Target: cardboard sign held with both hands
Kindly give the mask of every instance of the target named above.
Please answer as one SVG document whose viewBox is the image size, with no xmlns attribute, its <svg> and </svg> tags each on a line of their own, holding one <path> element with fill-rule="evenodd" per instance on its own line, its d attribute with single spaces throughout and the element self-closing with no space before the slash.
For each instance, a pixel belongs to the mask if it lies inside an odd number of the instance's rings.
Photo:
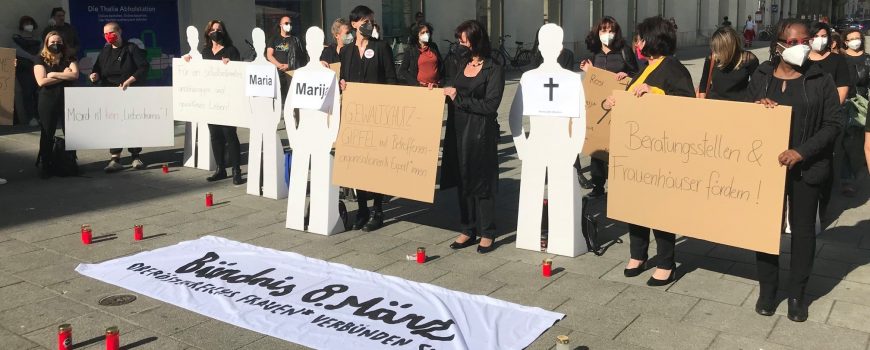
<svg viewBox="0 0 870 350">
<path fill-rule="evenodd" d="M 0 48 L 0 125 L 12 125 L 13 121 L 15 82 L 15 76 L 16 72 L 15 63 L 15 50 L 7 48 Z"/>
<path fill-rule="evenodd" d="M 591 157 L 602 160 L 608 160 L 609 154 L 611 111 L 603 109 L 603 102 L 616 91 L 624 91 L 631 79 L 625 78 L 620 81 L 616 81 L 616 74 L 599 68 L 589 67 L 583 79 L 583 85 L 585 93 L 586 127 L 586 137 L 582 153 Z"/>
</svg>

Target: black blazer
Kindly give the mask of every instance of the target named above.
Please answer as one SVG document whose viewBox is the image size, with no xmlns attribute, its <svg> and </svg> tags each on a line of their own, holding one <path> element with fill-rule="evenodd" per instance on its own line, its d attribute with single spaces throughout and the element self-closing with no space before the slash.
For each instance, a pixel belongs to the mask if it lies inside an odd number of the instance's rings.
<svg viewBox="0 0 870 350">
<path fill-rule="evenodd" d="M 136 78 L 135 86 L 145 82 L 149 66 L 146 57 L 145 51 L 141 49 L 135 44 L 129 42 L 125 42 L 120 47 L 121 51 L 120 55 L 115 61 L 111 56 L 112 47 L 109 43 L 104 46 L 93 65 L 92 72 L 98 74 L 100 79 L 97 83 L 103 86 L 118 86 L 132 76 Z M 105 72 L 111 72 L 116 74 L 108 74 Z"/>
<path fill-rule="evenodd" d="M 789 148 L 795 149 L 804 159 L 791 170 L 799 170 L 804 182 L 811 184 L 821 184 L 831 176 L 831 164 L 833 156 L 833 145 L 842 127 L 842 122 L 845 118 L 843 109 L 839 102 L 839 97 L 832 77 L 815 64 L 810 64 L 806 71 L 801 78 L 805 93 L 804 98 L 807 103 L 806 115 L 792 115 L 801 129 L 800 140 L 790 140 Z M 750 101 L 757 101 L 768 96 L 774 68 L 772 62 L 768 61 L 761 64 L 750 79 L 749 90 Z"/>
<path fill-rule="evenodd" d="M 486 59 L 480 72 L 475 79 L 476 85 L 471 88 L 470 91 L 458 91 L 453 103 L 458 112 L 487 116 L 494 118 L 498 117 L 498 110 L 502 97 L 505 86 L 504 69 L 492 59 Z M 457 70 L 456 74 L 464 74 L 464 70 Z M 456 77 L 452 80 L 455 81 Z"/>
<path fill-rule="evenodd" d="M 336 50 L 338 44 L 332 43 L 323 49 L 320 57 L 320 61 L 326 62 L 330 64 L 341 62 L 341 58 L 339 54 Z"/>
<path fill-rule="evenodd" d="M 342 48 L 340 53 L 341 71 L 340 78 L 348 82 L 375 83 L 380 83 L 395 84 L 398 82 L 396 74 L 392 51 L 390 47 L 386 42 L 377 40 L 369 40 L 365 50 L 372 49 L 375 55 L 371 58 L 362 57 L 364 64 L 364 73 L 361 81 L 349 80 L 352 55 L 359 55 L 355 44 L 347 45 Z"/>
<path fill-rule="evenodd" d="M 403 60 L 398 72 L 397 72 L 399 80 L 403 83 L 410 86 L 418 86 L 419 82 L 417 80 L 419 69 L 418 62 L 419 64 L 420 51 L 415 45 L 409 45 L 408 49 L 404 53 Z M 437 60 L 438 78 L 437 84 L 442 87 L 444 83 L 444 63 L 436 43 L 432 42 L 429 44 L 429 48 L 435 55 Z"/>
<path fill-rule="evenodd" d="M 644 82 L 648 85 L 662 89 L 667 95 L 672 96 L 695 97 L 695 93 L 694 86 L 691 75 L 687 69 L 676 58 L 669 56 L 665 56 L 658 68 L 651 73 Z M 632 83 L 641 75 L 643 71 L 641 71 L 632 79 Z"/>
</svg>

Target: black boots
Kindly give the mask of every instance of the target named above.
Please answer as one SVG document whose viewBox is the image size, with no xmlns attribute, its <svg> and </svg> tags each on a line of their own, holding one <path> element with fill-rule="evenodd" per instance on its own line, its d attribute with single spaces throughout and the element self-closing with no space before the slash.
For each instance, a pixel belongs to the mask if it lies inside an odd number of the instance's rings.
<svg viewBox="0 0 870 350">
<path fill-rule="evenodd" d="M 788 312 L 787 316 L 791 321 L 798 322 L 803 322 L 807 320 L 808 316 L 808 306 L 805 302 L 803 298 L 789 298 L 787 304 L 788 302 Z"/>
<path fill-rule="evenodd" d="M 373 210 L 369 218 L 367 223 L 362 227 L 362 231 L 367 232 L 375 231 L 383 226 L 383 214 L 381 210 Z"/>
<path fill-rule="evenodd" d="M 210 176 L 205 179 L 209 182 L 212 182 L 225 179 L 227 178 L 227 174 L 224 168 L 220 167 L 214 174 Z"/>
<path fill-rule="evenodd" d="M 244 183 L 244 181 L 242 178 L 241 172 L 240 168 L 236 167 L 235 166 L 232 170 L 232 174 L 233 184 L 236 185 L 240 185 Z"/>
</svg>

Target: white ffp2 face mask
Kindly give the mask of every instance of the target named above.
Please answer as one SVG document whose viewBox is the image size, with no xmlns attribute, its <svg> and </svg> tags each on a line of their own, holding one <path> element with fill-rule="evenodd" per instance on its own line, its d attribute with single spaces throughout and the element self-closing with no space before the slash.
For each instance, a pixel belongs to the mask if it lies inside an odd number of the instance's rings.
<svg viewBox="0 0 870 350">
<path fill-rule="evenodd" d="M 861 45 L 861 40 L 859 39 L 855 39 L 847 42 L 846 44 L 850 49 L 855 50 L 859 50 L 859 49 Z"/>
<path fill-rule="evenodd" d="M 348 45 L 354 42 L 354 38 L 352 34 L 348 33 L 344 36 L 344 37 L 342 41 L 344 45 Z"/>
<path fill-rule="evenodd" d="M 604 33 L 606 34 L 601 34 L 600 33 L 599 38 L 602 44 L 606 46 L 609 46 L 615 36 L 614 33 Z"/>
<path fill-rule="evenodd" d="M 290 33 L 292 30 L 292 25 L 288 24 L 284 25 L 283 24 L 282 29 L 285 31 L 283 32 Z"/>
<path fill-rule="evenodd" d="M 419 38 L 420 42 L 424 43 L 428 43 L 430 39 L 430 37 L 429 33 L 423 33 L 425 34 L 421 34 Z"/>
<path fill-rule="evenodd" d="M 826 46 L 828 42 L 828 38 L 820 37 L 814 37 L 811 43 L 812 50 L 819 52 L 820 51 Z"/>
<path fill-rule="evenodd" d="M 808 56 L 810 51 L 810 47 L 806 45 L 796 45 L 791 47 L 786 48 L 782 51 L 781 55 L 784 61 L 795 66 L 803 66 Z M 783 46 L 780 44 L 781 48 Z"/>
</svg>

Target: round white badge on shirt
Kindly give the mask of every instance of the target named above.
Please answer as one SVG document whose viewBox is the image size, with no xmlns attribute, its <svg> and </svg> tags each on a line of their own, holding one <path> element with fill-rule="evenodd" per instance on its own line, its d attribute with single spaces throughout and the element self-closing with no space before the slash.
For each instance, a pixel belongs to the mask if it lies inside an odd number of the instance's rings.
<svg viewBox="0 0 870 350">
<path fill-rule="evenodd" d="M 364 55 L 365 57 L 370 59 L 371 58 L 374 56 L 374 51 L 371 49 L 367 49 L 364 53 Z"/>
</svg>

